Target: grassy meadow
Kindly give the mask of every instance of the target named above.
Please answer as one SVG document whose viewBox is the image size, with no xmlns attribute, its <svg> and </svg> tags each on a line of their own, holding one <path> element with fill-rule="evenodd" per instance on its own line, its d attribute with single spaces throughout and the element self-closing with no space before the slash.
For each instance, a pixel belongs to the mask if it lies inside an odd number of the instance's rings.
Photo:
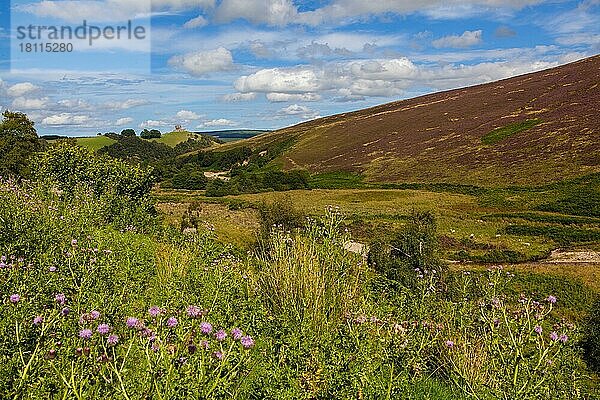
<svg viewBox="0 0 600 400">
<path fill-rule="evenodd" d="M 32 157 L 35 174 L 30 181 L 1 180 L 0 291 L 0 398 L 230 399 L 595 399 L 599 393 L 596 371 L 600 360 L 595 344 L 598 333 L 596 264 L 555 264 L 535 261 L 559 247 L 575 251 L 597 247 L 598 218 L 593 204 L 566 202 L 567 196 L 595 177 L 545 188 L 483 190 L 472 187 L 371 187 L 355 177 L 347 177 L 345 188 L 325 188 L 332 177 L 315 177 L 314 189 L 206 198 L 204 191 L 157 189 L 151 169 L 130 165 L 69 143 L 60 143 Z M 368 253 L 358 254 L 347 249 L 352 240 L 368 244 Z"/>
</svg>

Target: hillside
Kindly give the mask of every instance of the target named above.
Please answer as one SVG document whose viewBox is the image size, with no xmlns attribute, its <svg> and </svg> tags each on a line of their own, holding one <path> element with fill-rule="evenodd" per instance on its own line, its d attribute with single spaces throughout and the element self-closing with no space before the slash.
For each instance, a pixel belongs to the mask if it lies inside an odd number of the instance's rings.
<svg viewBox="0 0 600 400">
<path fill-rule="evenodd" d="M 484 186 L 541 184 L 600 171 L 600 124 L 597 113 L 600 106 L 600 55 L 580 61 L 543 71 L 476 86 L 437 93 L 382 105 L 367 109 L 318 119 L 231 144 L 223 145 L 223 149 L 244 146 L 260 149 L 291 139 L 293 144 L 275 160 L 287 169 L 305 168 L 313 172 L 347 171 L 361 173 L 369 182 L 439 182 L 473 184 Z"/>
</svg>

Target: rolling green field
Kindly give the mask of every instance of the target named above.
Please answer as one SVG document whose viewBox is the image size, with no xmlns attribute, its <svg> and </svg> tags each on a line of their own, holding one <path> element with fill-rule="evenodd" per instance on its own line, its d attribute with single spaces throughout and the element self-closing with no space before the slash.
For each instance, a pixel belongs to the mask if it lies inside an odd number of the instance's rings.
<svg viewBox="0 0 600 400">
<path fill-rule="evenodd" d="M 518 194 L 516 189 L 490 192 L 454 193 L 443 191 L 430 190 L 400 189 L 326 189 L 304 190 L 281 193 L 271 192 L 233 196 L 217 199 L 204 197 L 201 191 L 165 191 L 154 194 L 159 202 L 169 203 L 172 218 L 183 213 L 190 203 L 221 204 L 220 212 L 212 214 L 208 220 L 216 226 L 216 232 L 224 238 L 234 238 L 234 243 L 251 243 L 255 240 L 251 227 L 257 224 L 251 213 L 235 225 L 227 222 L 240 209 L 250 210 L 264 204 L 288 197 L 297 209 L 311 216 L 321 215 L 328 206 L 338 207 L 345 216 L 345 224 L 357 240 L 369 243 L 374 238 L 388 237 L 403 226 L 413 210 L 432 210 L 436 216 L 445 258 L 457 261 L 488 262 L 507 262 L 512 263 L 533 261 L 547 258 L 554 249 L 585 249 L 600 250 L 600 218 L 587 216 L 576 216 L 554 211 L 540 211 L 548 204 L 556 204 L 564 189 L 555 188 L 547 191 L 541 196 L 534 191 L 521 190 Z M 466 192 L 466 188 L 453 188 L 457 191 L 461 189 Z"/>
<path fill-rule="evenodd" d="M 109 138 L 105 136 L 98 136 L 94 137 L 77 138 L 77 144 L 88 149 L 93 151 L 97 151 L 102 148 L 110 145 L 116 142 L 114 139 Z"/>
<path fill-rule="evenodd" d="M 193 133 L 185 131 L 174 131 L 167 133 L 163 134 L 160 138 L 150 139 L 150 140 L 155 142 L 162 143 L 170 147 L 174 147 L 178 144 L 186 141 L 190 138 L 194 137 Z"/>
</svg>

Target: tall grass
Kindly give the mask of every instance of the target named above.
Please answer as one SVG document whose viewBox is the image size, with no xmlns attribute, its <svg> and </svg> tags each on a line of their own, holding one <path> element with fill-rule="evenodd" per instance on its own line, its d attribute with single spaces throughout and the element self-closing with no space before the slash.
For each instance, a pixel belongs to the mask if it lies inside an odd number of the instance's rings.
<svg viewBox="0 0 600 400">
<path fill-rule="evenodd" d="M 363 286 L 366 275 L 366 265 L 361 257 L 347 252 L 343 246 L 350 238 L 340 229 L 341 217 L 338 212 L 330 208 L 322 219 L 309 221 L 304 234 L 293 234 L 278 229 L 272 230 L 269 249 L 258 257 L 257 285 L 259 290 L 267 300 L 269 309 L 278 320 L 290 322 L 298 327 L 307 326 L 317 336 L 331 330 L 343 320 L 344 315 L 355 311 L 360 305 Z"/>
</svg>

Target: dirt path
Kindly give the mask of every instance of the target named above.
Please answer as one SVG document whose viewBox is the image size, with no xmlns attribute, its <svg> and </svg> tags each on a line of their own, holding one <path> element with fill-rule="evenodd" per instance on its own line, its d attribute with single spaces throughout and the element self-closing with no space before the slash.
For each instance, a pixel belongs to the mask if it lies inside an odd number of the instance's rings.
<svg viewBox="0 0 600 400">
<path fill-rule="evenodd" d="M 568 251 L 554 250 L 548 259 L 541 261 L 541 263 L 560 264 L 570 264 L 587 263 L 600 264 L 600 252 L 592 251 Z"/>
</svg>

